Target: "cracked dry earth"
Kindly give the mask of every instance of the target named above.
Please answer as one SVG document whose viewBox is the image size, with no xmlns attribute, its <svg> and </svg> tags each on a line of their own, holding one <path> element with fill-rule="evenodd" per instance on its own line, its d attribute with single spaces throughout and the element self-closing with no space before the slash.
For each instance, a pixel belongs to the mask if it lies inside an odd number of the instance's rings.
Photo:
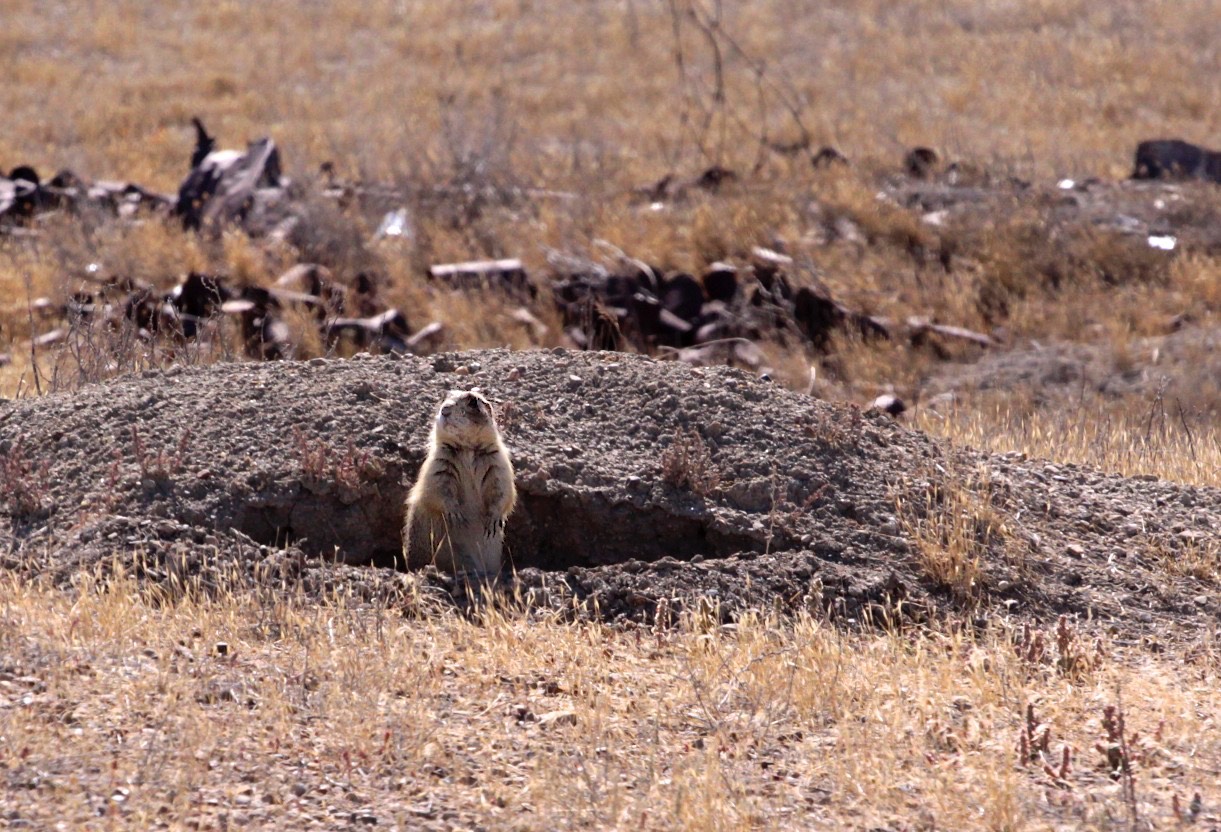
<svg viewBox="0 0 1221 832">
<path fill-rule="evenodd" d="M 813 400 L 730 368 L 693 368 L 631 355 L 556 350 L 232 364 L 146 373 L 43 398 L 0 402 L 0 451 L 4 456 L 4 510 L 0 514 L 0 565 L 67 584 L 81 571 L 124 564 L 144 580 L 169 584 L 192 578 L 207 584 L 225 575 L 292 584 L 318 594 L 342 587 L 360 597 L 452 603 L 466 593 L 444 574 L 396 572 L 405 494 L 422 460 L 434 406 L 449 388 L 478 386 L 496 400 L 518 474 L 519 504 L 508 525 L 508 547 L 521 600 L 583 615 L 649 621 L 697 607 L 728 620 L 744 608 L 813 609 L 841 620 L 923 620 L 951 610 L 996 611 L 1039 619 L 1065 613 L 1109 625 L 1121 637 L 1186 635 L 1215 627 L 1221 606 L 1216 587 L 1166 564 L 1213 544 L 1221 522 L 1221 492 L 1150 479 L 1133 479 L 1011 455 L 989 456 L 940 442 L 880 415 Z M 929 573 L 920 556 L 920 538 L 948 539 L 953 528 L 964 528 L 981 573 L 967 595 Z"/>
</svg>

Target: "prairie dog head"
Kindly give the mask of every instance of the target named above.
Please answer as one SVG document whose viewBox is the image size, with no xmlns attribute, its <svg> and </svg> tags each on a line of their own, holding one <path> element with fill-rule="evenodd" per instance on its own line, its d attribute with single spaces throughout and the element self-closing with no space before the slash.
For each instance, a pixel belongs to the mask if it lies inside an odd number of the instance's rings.
<svg viewBox="0 0 1221 832">
<path fill-rule="evenodd" d="M 451 390 L 438 408 L 433 432 L 439 440 L 464 445 L 486 443 L 493 443 L 499 438 L 491 403 L 477 390 Z"/>
</svg>

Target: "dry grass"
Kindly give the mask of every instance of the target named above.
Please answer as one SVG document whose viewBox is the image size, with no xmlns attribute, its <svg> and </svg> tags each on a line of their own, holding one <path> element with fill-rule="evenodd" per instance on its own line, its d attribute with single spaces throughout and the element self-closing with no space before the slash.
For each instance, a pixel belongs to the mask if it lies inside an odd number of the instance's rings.
<svg viewBox="0 0 1221 832">
<path fill-rule="evenodd" d="M 1081 407 L 1037 408 L 1014 403 L 1021 398 L 1008 395 L 994 398 L 984 397 L 940 415 L 928 410 L 918 412 L 914 426 L 993 453 L 1020 452 L 1033 457 L 1083 465 L 1129 476 L 1141 475 L 1217 488 L 1221 486 L 1221 432 L 1215 424 L 1178 412 L 1171 405 L 1124 400 L 1114 404 L 1091 400 Z"/>
<path fill-rule="evenodd" d="M 195 356 L 125 340 L 79 343 L 58 355 L 31 355 L 29 338 L 53 325 L 28 314 L 27 299 L 75 292 L 88 264 L 165 287 L 193 268 L 264 284 L 302 258 L 330 264 L 341 278 L 371 267 L 414 326 L 446 320 L 451 347 L 560 343 L 555 315 L 539 304 L 549 335 L 531 340 L 504 305 L 439 291 L 422 277 L 428 263 L 516 255 L 538 273 L 550 249 L 603 258 L 607 242 L 663 268 L 692 269 L 782 240 L 850 306 L 884 315 L 930 314 L 946 322 L 1025 337 L 1096 341 L 1122 356 L 1181 312 L 1213 325 L 1221 308 L 1221 266 L 1214 251 L 1165 258 L 1101 233 L 1048 240 L 1048 206 L 1009 206 L 961 225 L 933 227 L 875 197 L 878 182 L 915 143 L 1022 178 L 1126 176 L 1135 141 L 1165 134 L 1206 143 L 1221 132 L 1221 88 L 1215 82 L 1215 3 L 1205 0 L 1169 4 L 854 0 L 818 8 L 786 0 L 724 5 L 719 27 L 724 107 L 716 105 L 714 52 L 696 24 L 722 5 L 633 1 L 594 5 L 394 0 L 357 4 L 111 2 L 80 13 L 52 13 L 34 0 L 0 0 L 0 56 L 11 71 L 0 91 L 0 163 L 130 180 L 172 193 L 185 172 L 194 113 L 229 147 L 270 133 L 299 182 L 333 159 L 341 177 L 499 194 L 485 205 L 454 199 L 412 201 L 413 239 L 390 245 L 368 242 L 376 217 L 313 205 L 307 232 L 281 245 L 187 236 L 171 223 L 53 222 L 0 244 L 1 392 L 18 395 L 166 363 L 232 358 L 228 339 Z M 1215 645 L 1074 647 L 1070 637 L 1009 633 L 999 621 L 973 639 L 955 632 L 844 634 L 815 621 L 748 620 L 732 629 L 622 630 L 493 612 L 477 623 L 448 615 L 420 621 L 337 597 L 317 605 L 282 587 L 158 598 L 122 576 L 58 592 L 0 574 L 0 825 L 46 828 L 328 828 L 376 819 L 380 828 L 694 828 L 1105 829 L 1219 823 L 1221 669 Z M 1221 437 L 1215 427 L 1129 400 L 1058 412 L 1008 401 L 973 400 L 943 417 L 918 410 L 915 424 L 963 443 L 1220 487 Z M 916 531 L 929 566 L 967 598 L 977 582 L 975 540 L 1003 532 L 1004 520 L 966 492 L 947 495 Z M 760 139 L 791 143 L 806 128 L 814 145 L 834 144 L 854 159 L 852 170 L 813 171 L 805 158 L 769 154 L 746 181 L 654 211 L 633 201 L 630 190 L 672 171 L 690 176 L 715 161 L 745 172 L 759 160 Z M 917 384 L 936 360 L 924 350 L 842 341 L 823 373 L 848 391 Z M 6 511 L 37 513 L 40 476 L 12 452 L 5 459 Z M 811 355 L 766 345 L 778 379 L 803 388 Z M 1206 541 L 1165 566 L 1216 581 L 1219 552 Z M 1204 219 L 1221 213 L 1216 193 L 1197 188 L 1188 209 Z M 576 198 L 507 199 L 519 185 L 573 192 Z M 853 223 L 860 240 L 822 240 L 838 218 Z"/>
<path fill-rule="evenodd" d="M 687 490 L 701 497 L 709 496 L 719 488 L 722 475 L 698 431 L 693 428 L 685 432 L 681 428 L 676 430 L 671 442 L 660 453 L 661 475 L 663 481 L 674 488 Z"/>
<path fill-rule="evenodd" d="M 281 593 L 241 591 L 157 603 L 121 576 L 102 587 L 87 580 L 73 593 L 44 590 L 4 576 L 0 604 L 0 737 L 0 806 L 6 819 L 44 828 L 221 828 L 248 825 L 319 829 L 376 819 L 379 828 L 586 828 L 701 829 L 851 827 L 986 829 L 1129 828 L 1132 819 L 1164 827 L 1187 815 L 1198 792 L 1200 821 L 1217 821 L 1220 745 L 1213 720 L 1221 701 L 1216 652 L 1146 654 L 1114 648 L 1094 664 L 1063 665 L 1056 635 L 1009 632 L 999 622 L 981 638 L 933 632 L 920 635 L 846 634 L 807 619 L 783 625 L 756 618 L 729 629 L 625 630 L 490 613 L 477 623 L 453 617 L 411 621 L 390 608 L 358 608 L 339 596 L 319 606 Z M 1122 706 L 1125 750 L 1110 750 L 1103 710 Z M 1113 771 L 1117 761 L 1130 764 L 1131 779 Z"/>
<path fill-rule="evenodd" d="M 1046 176 L 1076 171 L 1112 176 L 1125 174 L 1135 139 L 1168 131 L 1202 141 L 1217 133 L 1217 91 L 1211 80 L 1212 6 L 1195 0 L 1164 8 L 1127 0 L 1099 8 L 1082 0 L 1067 3 L 915 2 L 898 9 L 877 0 L 853 0 L 817 10 L 784 0 L 749 6 L 631 1 L 542 11 L 512 0 L 478 4 L 384 0 L 341 10 L 284 3 L 146 6 L 124 1 L 95 12 L 88 28 L 71 14 L 48 14 L 31 0 L 6 0 L 2 8 L 7 25 L 0 47 L 17 69 L 0 102 L 13 120 L 0 143 L 0 157 L 50 167 L 64 164 L 107 177 L 129 176 L 169 191 L 178 183 L 189 116 L 201 112 L 231 143 L 272 131 L 303 170 L 329 158 L 380 177 L 431 170 L 467 160 L 497 139 L 497 154 L 520 175 L 542 173 L 555 185 L 609 175 L 615 187 L 647 180 L 675 161 L 695 158 L 700 147 L 741 168 L 752 162 L 764 120 L 775 142 L 800 138 L 785 103 L 797 108 L 815 142 L 836 144 L 855 158 L 890 157 L 915 144 L 928 144 L 983 161 L 999 159 Z M 718 8 L 721 28 L 743 51 L 722 44 L 726 108 L 703 138 L 693 131 L 713 90 L 713 55 L 686 13 L 691 8 L 707 18 Z M 675 65 L 674 8 L 677 12 L 686 69 L 685 84 Z M 765 61 L 762 107 L 755 66 Z"/>
<path fill-rule="evenodd" d="M 923 489 L 924 505 L 910 505 L 902 499 L 896 499 L 896 509 L 907 537 L 914 545 L 924 574 L 939 588 L 949 593 L 961 606 L 966 607 L 979 600 L 985 589 L 984 562 L 991 556 L 1001 555 L 1008 562 L 1012 535 L 1007 518 L 992 502 L 991 490 L 985 476 L 969 473 L 952 476 L 931 474 Z"/>
</svg>

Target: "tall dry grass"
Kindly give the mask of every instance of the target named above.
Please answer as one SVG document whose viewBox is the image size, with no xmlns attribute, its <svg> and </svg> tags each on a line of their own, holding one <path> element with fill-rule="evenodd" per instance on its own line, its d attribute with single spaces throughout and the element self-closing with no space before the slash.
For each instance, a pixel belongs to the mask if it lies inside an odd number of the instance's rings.
<svg viewBox="0 0 1221 832">
<path fill-rule="evenodd" d="M 1124 174 L 1136 139 L 1165 132 L 1204 141 L 1218 133 L 1213 7 L 1203 0 L 1161 6 L 1126 0 L 1101 7 L 1085 2 L 1011 4 L 924 0 L 899 6 L 872 0 L 815 6 L 783 0 L 744 5 L 685 0 L 544 7 L 518 0 L 470 3 L 385 0 L 342 9 L 280 2 L 146 5 L 133 2 L 66 7 L 53 14 L 33 0 L 5 0 L 1 50 L 14 72 L 0 99 L 9 120 L 0 155 L 46 167 L 69 165 L 100 177 L 130 177 L 169 190 L 180 177 L 190 115 L 200 113 L 232 144 L 270 131 L 304 170 L 329 157 L 377 176 L 420 172 L 448 162 L 490 131 L 503 131 L 506 156 L 521 174 L 543 174 L 551 185 L 585 185 L 604 176 L 614 188 L 636 183 L 696 154 L 704 105 L 715 88 L 715 57 L 697 19 L 729 36 L 720 46 L 726 111 L 715 115 L 704 143 L 738 167 L 750 163 L 763 121 L 776 141 L 795 138 L 794 108 L 817 143 L 834 143 L 854 158 L 890 158 L 912 144 L 928 144 L 983 161 L 1001 161 L 1044 176 L 1067 173 Z M 684 75 L 675 62 L 676 45 L 683 51 Z"/>
<path fill-rule="evenodd" d="M 1202 0 L 1165 7 L 1130 1 L 1107 4 L 920 2 L 899 7 L 860 0 L 817 7 L 779 0 L 743 5 L 677 0 L 541 8 L 528 2 L 428 3 L 387 0 L 344 9 L 295 4 L 90 4 L 50 15 L 43 4 L 6 0 L 0 52 L 15 71 L 0 93 L 7 128 L 0 138 L 0 168 L 30 162 L 45 174 L 66 166 L 89 178 L 124 178 L 172 193 L 185 172 L 195 113 L 230 147 L 269 133 L 279 141 L 294 179 L 315 182 L 320 163 L 333 160 L 339 177 L 442 190 L 440 199 L 411 198 L 414 239 L 390 249 L 366 243 L 378 217 L 314 205 L 305 231 L 283 246 L 200 239 L 154 219 L 134 228 L 52 223 L 41 237 L 0 244 L 0 327 L 13 361 L 0 378 L 7 392 L 34 387 L 26 339 L 41 326 L 20 311 L 27 296 L 63 299 L 77 289 L 85 266 L 166 286 L 192 268 L 264 283 L 301 258 L 324 261 L 346 279 L 360 267 L 378 271 L 387 301 L 404 307 L 413 322 L 449 317 L 454 347 L 523 344 L 518 327 L 462 297 L 440 296 L 422 278 L 427 264 L 489 256 L 519 256 L 538 274 L 552 250 L 602 259 L 601 239 L 663 268 L 692 269 L 781 241 L 814 264 L 838 298 L 879 315 L 921 314 L 986 331 L 999 324 L 1014 336 L 1075 338 L 1099 326 L 1116 340 L 1156 331 L 1185 310 L 1204 322 L 1215 320 L 1220 269 L 1214 254 L 1164 259 L 1103 235 L 1047 245 L 1048 208 L 996 209 L 962 227 L 935 229 L 876 198 L 879 177 L 896 170 L 903 150 L 923 143 L 1003 177 L 1124 176 L 1137 139 L 1170 134 L 1205 141 L 1217 133 L 1221 94 L 1211 81 L 1213 8 Z M 703 194 L 656 212 L 634 203 L 630 191 L 671 171 L 688 177 L 714 162 L 751 174 L 713 199 Z M 881 354 L 847 349 L 845 382 L 902 384 L 917 377 L 924 359 L 905 350 Z M 857 163 L 851 171 L 814 172 L 807 154 L 823 142 L 836 145 Z M 819 244 L 822 225 L 841 216 L 859 227 L 865 243 Z M 760 148 L 805 138 L 811 149 L 790 158 Z M 946 275 L 928 260 L 950 249 L 961 261 Z M 474 211 L 457 193 L 500 194 Z M 570 195 L 508 198 L 524 186 Z M 801 349 L 774 357 L 777 367 L 802 362 Z M 1206 213 L 1214 202 L 1201 190 L 1190 202 Z M 1046 287 L 1048 271 L 1068 276 L 1064 287 Z"/>
<path fill-rule="evenodd" d="M 1016 452 L 1039 458 L 1080 465 L 1129 476 L 1141 475 L 1221 489 L 1221 432 L 1213 422 L 1200 419 L 1199 415 L 1176 409 L 1175 402 L 1131 400 L 1110 403 L 1093 398 L 1078 408 L 1067 402 L 1051 408 L 1024 406 L 1012 396 L 982 397 L 943 413 L 925 410 L 918 413 L 914 425 L 937 435 L 993 453 Z"/>
</svg>

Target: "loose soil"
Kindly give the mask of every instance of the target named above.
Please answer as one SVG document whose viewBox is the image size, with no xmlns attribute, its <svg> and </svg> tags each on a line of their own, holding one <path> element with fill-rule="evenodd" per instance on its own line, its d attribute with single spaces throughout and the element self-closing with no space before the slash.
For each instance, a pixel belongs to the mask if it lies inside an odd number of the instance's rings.
<svg viewBox="0 0 1221 832">
<path fill-rule="evenodd" d="M 496 401 L 516 466 L 520 501 L 507 530 L 513 576 L 504 585 L 525 602 L 597 617 L 648 622 L 694 612 L 730 620 L 745 608 L 811 609 L 840 621 L 906 623 L 959 610 L 970 620 L 993 611 L 1042 618 L 1062 613 L 1108 623 L 1120 639 L 1157 633 L 1161 639 L 1216 625 L 1221 603 L 1215 584 L 1169 564 L 1214 545 L 1221 519 L 1221 492 L 1150 479 L 1133 479 L 1014 455 L 990 456 L 940 442 L 880 414 L 818 401 L 733 369 L 691 367 L 627 354 L 556 350 L 215 365 L 144 373 L 62 395 L 0 403 L 4 503 L 0 515 L 0 565 L 67 585 L 83 571 L 107 572 L 117 565 L 170 590 L 192 582 L 205 588 L 231 578 L 397 599 L 407 607 L 464 598 L 468 590 L 443 574 L 398 572 L 404 495 L 424 456 L 433 409 L 448 388 L 480 387 Z M 964 515 L 969 556 L 978 559 L 979 576 L 963 587 L 931 574 L 922 562 L 917 529 L 962 527 L 945 513 Z"/>
<path fill-rule="evenodd" d="M 1148 402 L 1159 396 L 1167 401 L 1186 402 L 1193 413 L 1210 423 L 1221 415 L 1221 326 L 1190 326 L 1168 334 L 1134 339 L 1125 346 L 1063 342 L 1024 344 L 1008 350 L 987 352 L 971 363 L 945 362 L 938 366 L 924 383 L 920 395 L 937 403 L 936 396 L 994 392 L 1005 394 L 1027 390 L 1035 402 L 1069 405 L 1095 394 L 1117 402 L 1132 396 Z"/>
</svg>

